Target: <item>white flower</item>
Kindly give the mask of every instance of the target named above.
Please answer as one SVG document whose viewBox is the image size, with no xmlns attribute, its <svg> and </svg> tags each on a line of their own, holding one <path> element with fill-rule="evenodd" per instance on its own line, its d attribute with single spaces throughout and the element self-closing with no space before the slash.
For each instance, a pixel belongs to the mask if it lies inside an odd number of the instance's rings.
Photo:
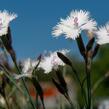
<svg viewBox="0 0 109 109">
<path fill-rule="evenodd" d="M 5 100 L 1 95 L 0 97 L 0 103 L 3 107 L 5 104 Z"/>
<path fill-rule="evenodd" d="M 41 62 L 39 66 L 39 68 L 43 69 L 45 73 L 48 73 L 52 71 L 53 65 L 51 64 L 52 58 L 49 56 L 48 56 L 44 57 L 44 58 Z"/>
<path fill-rule="evenodd" d="M 65 19 L 60 19 L 60 23 L 57 24 L 53 29 L 53 30 L 52 34 L 56 37 L 57 37 L 63 34 L 67 37 L 65 38 L 70 38 L 75 40 L 83 30 L 86 30 L 91 32 L 96 30 L 96 26 L 97 24 L 94 20 L 90 18 L 90 13 L 87 11 L 79 10 L 81 11 L 74 10 L 76 11 L 72 11 L 70 15 L 71 16 L 69 16 L 64 20 Z"/>
<path fill-rule="evenodd" d="M 32 60 L 29 58 L 22 63 L 23 64 L 23 68 L 22 71 L 25 73 L 30 72 L 32 68 Z"/>
<path fill-rule="evenodd" d="M 17 15 L 13 13 L 14 14 L 8 13 L 5 9 L 2 13 L 2 11 L 0 11 L 0 36 L 6 35 L 8 31 L 9 23 L 14 19 L 18 16 Z"/>
<path fill-rule="evenodd" d="M 51 53 L 47 56 L 44 56 L 43 59 L 40 64 L 38 68 L 40 68 L 44 70 L 44 73 L 48 73 L 52 71 L 53 69 L 57 69 L 59 65 L 64 66 L 65 65 L 62 61 L 57 55 L 57 52 L 60 52 L 64 54 L 65 55 L 70 51 L 67 50 L 59 50 L 61 51 L 49 52 Z"/>
<path fill-rule="evenodd" d="M 100 27 L 96 33 L 97 37 L 96 35 L 96 40 L 97 44 L 101 45 L 104 44 L 109 43 L 109 23 L 108 23 L 104 26 Z"/>
<path fill-rule="evenodd" d="M 105 100 L 100 101 L 98 108 L 99 109 L 108 109 L 109 107 L 109 99 L 105 99 Z"/>
<path fill-rule="evenodd" d="M 16 78 L 14 79 L 18 79 L 22 77 L 32 77 L 32 72 L 35 67 L 38 63 L 38 61 L 36 60 L 32 60 L 29 58 L 27 59 L 21 63 L 22 65 L 22 74 L 13 76 Z"/>
</svg>

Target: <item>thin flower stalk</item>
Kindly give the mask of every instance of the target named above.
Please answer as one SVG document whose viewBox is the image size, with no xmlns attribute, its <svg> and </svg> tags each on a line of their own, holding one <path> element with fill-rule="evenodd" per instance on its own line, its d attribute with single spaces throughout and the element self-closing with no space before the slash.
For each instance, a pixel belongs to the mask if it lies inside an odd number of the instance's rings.
<svg viewBox="0 0 109 109">
<path fill-rule="evenodd" d="M 23 84 L 26 90 L 31 104 L 33 108 L 34 109 L 35 109 L 35 107 L 30 94 L 26 84 L 24 78 L 21 78 Z M 17 71 L 18 71 L 19 74 L 21 74 L 21 72 L 18 66 L 17 67 L 17 62 L 12 59 Z"/>
<path fill-rule="evenodd" d="M 88 58 L 87 62 L 84 64 L 86 64 L 86 68 L 87 82 L 87 95 L 88 105 L 87 109 L 91 109 L 91 99 L 92 101 L 91 94 L 91 58 Z"/>
<path fill-rule="evenodd" d="M 0 10 L 0 35 L 2 43 L 5 49 L 7 50 L 11 57 L 16 69 L 19 74 L 21 74 L 21 73 L 17 65 L 16 56 L 14 51 L 12 45 L 11 33 L 9 25 L 11 21 L 17 17 L 17 15 L 16 14 L 12 14 L 8 12 L 6 10 L 2 12 Z M 35 109 L 34 103 L 33 103 L 30 95 L 27 87 L 24 79 L 22 79 L 22 83 L 23 83 L 26 90 L 31 104 L 33 108 L 34 109 Z"/>
<path fill-rule="evenodd" d="M 79 84 L 83 95 L 83 99 L 85 100 L 85 107 L 87 107 L 88 103 L 87 101 L 85 92 L 82 84 L 78 75 L 78 73 L 74 68 L 72 65 L 71 69 L 72 67 L 72 71 L 73 71 L 76 78 Z"/>
<path fill-rule="evenodd" d="M 15 81 L 12 76 L 11 76 L 9 72 L 5 67 L 6 66 L 1 66 L 0 64 L 0 69 L 1 67 L 4 72 L 4 74 L 15 86 L 22 94 L 24 94 L 23 90 L 18 86 L 17 85 Z"/>
<path fill-rule="evenodd" d="M 15 52 L 13 56 L 13 54 L 9 52 L 11 58 L 15 66 L 16 70 L 18 73 L 19 74 L 21 74 L 21 72 L 17 64 L 16 59 Z M 30 94 L 29 95 L 29 91 L 26 85 L 24 78 L 22 78 L 22 82 L 28 95 L 31 105 L 32 105 L 33 109 L 35 109 L 35 107 Z M 5 48 L 6 48 L 4 44 L 3 42 L 4 49 Z M 1 41 L 2 41 L 2 40 L 1 39 Z M 13 51 L 13 50 L 12 49 L 12 51 Z"/>
<path fill-rule="evenodd" d="M 105 79 L 109 77 L 109 72 L 106 73 L 106 74 L 96 81 L 96 82 L 93 87 L 91 91 L 92 95 L 93 95 L 96 90 L 99 86 Z"/>
</svg>

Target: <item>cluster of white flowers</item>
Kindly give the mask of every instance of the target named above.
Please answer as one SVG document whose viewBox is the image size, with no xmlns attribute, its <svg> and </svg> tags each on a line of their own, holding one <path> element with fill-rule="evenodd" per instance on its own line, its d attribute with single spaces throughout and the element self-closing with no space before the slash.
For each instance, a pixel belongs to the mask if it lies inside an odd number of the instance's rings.
<svg viewBox="0 0 109 109">
<path fill-rule="evenodd" d="M 100 45 L 104 44 L 109 43 L 109 23 L 108 23 L 104 26 L 99 28 L 97 32 L 96 33 L 96 42 Z"/>
<path fill-rule="evenodd" d="M 53 29 L 53 33 L 52 31 L 53 36 L 57 37 L 63 34 L 67 37 L 66 38 L 74 39 L 75 40 L 78 36 L 79 38 L 79 33 L 80 35 L 82 31 L 86 31 L 92 33 L 94 33 L 96 37 L 96 43 L 100 45 L 104 44 L 109 43 L 109 23 L 108 23 L 103 27 L 98 28 L 98 31 L 97 28 L 97 24 L 95 20 L 90 17 L 90 13 L 88 11 L 78 10 L 80 11 L 74 10 L 76 11 L 72 11 L 69 16 L 65 19 L 60 19 L 60 21 Z M 57 51 L 55 52 L 50 52 L 48 56 L 43 56 L 43 60 L 42 58 L 40 65 L 38 66 L 39 70 L 40 68 L 44 70 L 45 73 L 49 73 L 50 72 L 54 69 L 57 69 L 59 65 L 63 66 L 64 64 L 61 59 L 57 56 Z M 9 24 L 12 20 L 16 18 L 17 16 L 16 14 L 12 14 L 4 10 L 5 11 L 0 11 L 0 36 L 6 35 L 8 31 Z M 27 60 L 23 62 L 23 67 L 22 72 L 25 72 L 22 74 L 29 76 L 27 75 L 31 75 L 32 71 L 37 64 L 38 63 L 37 59 L 36 61 L 30 60 L 32 59 L 27 59 Z M 63 51 L 58 51 L 65 55 L 70 51 L 66 50 L 61 50 Z"/>
<path fill-rule="evenodd" d="M 95 33 L 96 38 L 95 36 L 96 40 L 96 43 L 100 45 L 104 44 L 109 43 L 109 23 L 105 24 L 107 25 L 103 27 L 100 27 L 97 31 L 97 24 L 95 20 L 94 22 L 94 20 L 90 18 L 90 13 L 87 11 L 79 10 L 81 11 L 74 10 L 76 11 L 72 11 L 70 15 L 71 16 L 69 16 L 64 20 L 65 19 L 61 19 L 59 23 L 53 28 L 53 33 L 52 31 L 53 36 L 57 37 L 63 34 L 67 37 L 65 38 L 70 38 L 74 40 L 78 37 L 80 36 L 78 35 L 82 33 L 81 32 L 85 30 L 86 32 L 86 30 L 91 33 L 91 31 L 94 35 Z"/>
<path fill-rule="evenodd" d="M 5 10 L 3 11 L 4 12 L 0 11 L 0 36 L 6 35 L 8 31 L 9 23 L 14 19 L 18 16 L 17 15 L 13 13 L 13 14 L 10 13 Z"/>
<path fill-rule="evenodd" d="M 70 51 L 68 50 L 64 49 L 66 50 L 61 50 L 53 52 L 50 52 L 48 56 L 44 56 L 39 66 L 39 68 L 43 69 L 45 73 L 49 73 L 50 72 L 54 69 L 57 69 L 59 65 L 60 66 L 64 66 L 65 65 L 62 61 L 57 55 L 57 52 L 60 52 L 65 55 Z"/>
<path fill-rule="evenodd" d="M 33 60 L 29 58 L 27 59 L 22 62 L 21 61 L 22 70 L 22 74 L 20 75 L 15 75 L 15 78 L 18 79 L 22 77 L 32 77 L 32 74 L 33 70 L 38 63 L 38 61 L 37 60 Z"/>
<path fill-rule="evenodd" d="M 60 21 L 53 29 L 53 33 L 52 31 L 53 36 L 57 37 L 63 34 L 65 34 L 66 38 L 70 38 L 75 40 L 75 39 L 80 36 L 78 35 L 83 31 L 94 32 L 96 35 L 96 43 L 100 44 L 100 45 L 102 44 L 109 43 L 109 37 L 108 39 L 109 29 L 109 23 L 105 24 L 107 25 L 103 27 L 100 27 L 97 31 L 97 25 L 96 21 L 95 21 L 90 17 L 90 13 L 88 11 L 78 10 L 80 11 L 75 10 L 71 12 L 69 16 L 65 19 L 60 19 Z M 12 14 L 5 10 L 4 11 L 0 11 L 0 36 L 6 35 L 8 31 L 9 23 L 14 19 L 18 16 L 17 15 L 13 13 Z"/>
<path fill-rule="evenodd" d="M 39 63 L 38 69 L 40 69 L 44 70 L 44 73 L 50 73 L 53 69 L 57 69 L 59 65 L 60 66 L 64 66 L 65 65 L 62 61 L 57 55 L 57 52 L 60 52 L 64 54 L 65 55 L 70 51 L 68 50 L 64 49 L 66 50 L 61 50 L 53 52 L 49 52 L 49 55 L 46 56 L 45 54 L 41 60 L 40 65 Z M 29 58 L 27 59 L 21 63 L 22 67 L 22 74 L 20 75 L 15 75 L 15 78 L 18 79 L 22 77 L 32 77 L 32 74 L 33 70 L 38 63 L 38 60 L 33 60 Z"/>
<path fill-rule="evenodd" d="M 36 61 L 29 58 L 27 59 L 26 60 L 22 62 L 22 66 L 23 68 L 22 70 L 24 73 L 28 73 L 32 72 L 32 71 L 37 64 L 38 63 L 36 59 Z"/>
<path fill-rule="evenodd" d="M 75 10 L 71 12 L 69 16 L 65 19 L 60 19 L 60 21 L 53 29 L 53 33 L 52 31 L 53 36 L 57 37 L 63 34 L 65 34 L 66 38 L 70 38 L 75 40 L 75 39 L 80 36 L 78 35 L 83 31 L 93 32 L 96 36 L 96 43 L 100 45 L 107 43 L 109 43 L 109 37 L 108 39 L 109 33 L 109 23 L 107 24 L 105 25 L 107 26 L 101 27 L 97 30 L 97 24 L 95 20 L 90 17 L 90 13 L 88 11 L 78 10 L 80 11 L 76 10 Z M 0 11 L 0 36 L 6 35 L 8 31 L 9 23 L 14 19 L 18 16 L 17 15 L 13 13 L 9 13 L 8 11 L 4 10 L 5 11 Z"/>
</svg>

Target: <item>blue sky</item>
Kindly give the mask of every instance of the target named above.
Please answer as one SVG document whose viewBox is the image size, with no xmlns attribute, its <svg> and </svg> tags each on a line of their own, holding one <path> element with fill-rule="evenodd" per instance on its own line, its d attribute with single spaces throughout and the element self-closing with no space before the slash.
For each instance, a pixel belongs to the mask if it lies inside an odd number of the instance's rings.
<svg viewBox="0 0 109 109">
<path fill-rule="evenodd" d="M 35 57 L 42 53 L 46 50 L 49 51 L 53 51 L 59 49 L 65 48 L 72 49 L 72 52 L 76 54 L 77 53 L 78 55 L 78 52 L 76 44 L 74 41 L 65 40 L 63 36 L 58 39 L 53 38 L 51 34 L 52 28 L 52 27 L 56 25 L 60 18 L 65 18 L 72 10 L 79 9 L 83 9 L 91 12 L 91 14 L 96 21 L 97 19 L 98 24 L 101 25 L 105 24 L 108 20 L 109 22 L 109 0 L 0 0 L 0 10 L 4 10 L 5 9 L 11 11 L 9 12 L 14 12 L 18 14 L 18 18 L 11 23 L 11 27 L 13 40 L 13 45 L 19 59 L 30 57 Z"/>
</svg>

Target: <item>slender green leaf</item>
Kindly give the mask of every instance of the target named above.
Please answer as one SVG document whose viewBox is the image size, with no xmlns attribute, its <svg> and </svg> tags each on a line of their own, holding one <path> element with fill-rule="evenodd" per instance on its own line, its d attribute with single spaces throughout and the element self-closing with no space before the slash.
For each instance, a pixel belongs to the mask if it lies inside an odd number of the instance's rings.
<svg viewBox="0 0 109 109">
<path fill-rule="evenodd" d="M 59 52 L 57 52 L 58 57 L 66 64 L 70 66 L 72 66 L 72 64 L 70 60 L 71 59 L 69 59 L 61 53 Z"/>
<path fill-rule="evenodd" d="M 58 90 L 61 94 L 65 95 L 65 91 L 63 87 L 62 87 L 60 83 L 59 85 L 59 83 L 55 81 L 56 80 L 52 78 L 52 81 Z"/>
<path fill-rule="evenodd" d="M 59 81 L 61 85 L 64 89 L 67 94 L 68 91 L 67 84 L 65 80 L 61 71 L 57 70 L 56 73 Z"/>
<path fill-rule="evenodd" d="M 78 38 L 76 38 L 77 43 L 79 50 L 81 54 L 84 58 L 86 57 L 85 54 L 86 49 L 85 48 L 81 35 L 81 33 Z"/>
<path fill-rule="evenodd" d="M 86 47 L 87 51 L 90 51 L 92 48 L 95 40 L 94 36 L 92 39 L 90 39 Z"/>
<path fill-rule="evenodd" d="M 100 47 L 100 46 L 101 45 L 97 44 L 94 49 L 92 57 L 93 58 L 96 56 Z"/>
<path fill-rule="evenodd" d="M 43 90 L 36 78 L 33 77 L 32 80 L 32 82 L 36 90 L 38 95 L 39 95 L 44 109 L 45 109 L 44 100 L 43 96 L 44 98 Z"/>
</svg>

